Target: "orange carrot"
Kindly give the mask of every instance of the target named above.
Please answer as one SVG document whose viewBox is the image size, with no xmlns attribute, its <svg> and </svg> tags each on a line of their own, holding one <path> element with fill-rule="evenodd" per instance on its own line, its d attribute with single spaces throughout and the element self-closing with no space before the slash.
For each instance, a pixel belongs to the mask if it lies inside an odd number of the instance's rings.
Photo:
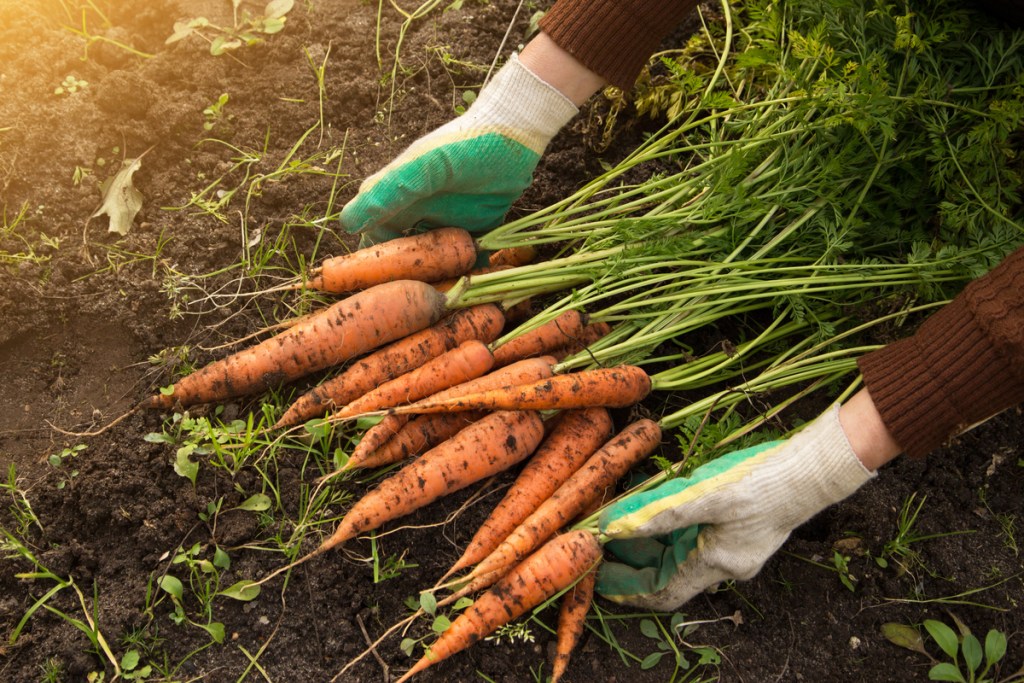
<svg viewBox="0 0 1024 683">
<path fill-rule="evenodd" d="M 485 304 L 455 312 L 429 328 L 403 338 L 353 363 L 342 373 L 307 392 L 294 402 L 274 426 L 275 429 L 289 427 L 323 415 L 331 408 L 344 406 L 380 385 L 420 366 L 427 361 L 470 339 L 477 339 L 486 343 L 495 340 L 504 324 L 504 317 L 499 307 L 492 304 Z"/>
<path fill-rule="evenodd" d="M 450 278 L 436 282 L 432 282 L 433 286 L 440 291 L 446 293 L 452 289 L 460 280 L 463 276 L 471 278 L 476 275 L 480 275 L 510 269 L 512 266 L 486 266 L 481 268 L 475 268 L 461 276 Z"/>
<path fill-rule="evenodd" d="M 402 427 L 395 435 L 376 450 L 351 455 L 345 466 L 325 478 L 350 469 L 383 467 L 418 455 L 450 438 L 472 423 L 482 418 L 487 413 L 470 411 L 463 413 L 437 414 L 416 416 Z"/>
<path fill-rule="evenodd" d="M 501 626 L 517 618 L 567 587 L 593 568 L 601 560 L 601 548 L 594 536 L 588 532 L 580 530 L 563 534 L 552 540 L 522 563 L 461 613 L 430 647 L 425 655 L 395 683 L 402 683 L 432 665 L 455 654 L 481 640 Z"/>
<path fill-rule="evenodd" d="M 486 344 L 477 340 L 467 340 L 457 347 L 434 358 L 415 369 L 383 384 L 330 414 L 331 418 L 345 418 L 376 411 L 417 400 L 481 376 L 491 369 L 494 361 L 492 353 Z"/>
<path fill-rule="evenodd" d="M 625 407 L 635 404 L 647 396 L 651 389 L 651 380 L 643 369 L 635 366 L 623 365 L 556 376 L 537 382 L 448 398 L 429 398 L 390 410 L 397 414 L 428 413 L 449 411 L 515 409 L 538 410 L 576 409 L 595 406 L 614 407 Z"/>
<path fill-rule="evenodd" d="M 493 573 L 502 568 L 513 566 L 577 516 L 587 505 L 590 500 L 600 496 L 633 466 L 652 452 L 660 441 L 661 431 L 657 423 L 645 418 L 630 424 L 589 458 L 585 464 L 571 476 L 518 527 L 486 558 L 478 564 L 466 578 L 470 580 L 466 590 L 470 592 L 485 587 L 476 579 Z"/>
<path fill-rule="evenodd" d="M 333 535 L 302 560 L 318 555 L 380 525 L 410 513 L 442 497 L 510 467 L 531 454 L 543 437 L 543 422 L 538 413 L 531 411 L 502 411 L 490 414 L 457 433 L 454 437 L 435 447 L 385 480 L 355 503 L 338 525 Z"/>
<path fill-rule="evenodd" d="M 585 316 L 578 311 L 569 310 L 562 313 L 550 321 L 512 339 L 494 348 L 495 365 L 499 367 L 521 359 L 549 353 L 572 342 L 580 337 L 586 323 Z"/>
<path fill-rule="evenodd" d="M 531 246 L 523 246 L 521 247 L 511 247 L 497 250 L 489 255 L 488 260 L 489 265 L 493 267 L 502 266 L 507 266 L 516 267 L 528 264 L 532 262 L 536 256 L 536 249 Z"/>
<path fill-rule="evenodd" d="M 611 417 L 604 407 L 565 412 L 523 469 L 502 500 L 480 527 L 462 554 L 441 580 L 484 559 L 544 501 L 549 497 L 612 435 L 613 427 Z"/>
<path fill-rule="evenodd" d="M 552 351 L 552 354 L 560 360 L 578 353 L 589 347 L 592 344 L 610 333 L 612 328 L 607 322 L 594 322 L 585 326 L 577 339 L 565 346 Z"/>
<path fill-rule="evenodd" d="M 459 228 L 440 228 L 420 234 L 399 238 L 358 250 L 349 254 L 328 259 L 310 273 L 310 279 L 304 283 L 304 287 L 334 293 L 349 292 L 396 280 L 413 279 L 425 282 L 439 281 L 464 274 L 472 268 L 476 260 L 476 246 L 471 234 Z"/>
<path fill-rule="evenodd" d="M 563 595 L 559 615 L 557 628 L 556 651 L 551 679 L 551 683 L 558 683 L 567 669 L 571 656 L 583 633 L 585 625 L 585 618 L 593 601 L 597 572 L 593 568 Z"/>
<path fill-rule="evenodd" d="M 259 344 L 212 363 L 177 382 L 171 394 L 153 396 L 142 403 L 143 407 L 170 408 L 177 402 L 183 406 L 217 401 L 263 391 L 280 383 L 290 381 L 345 361 L 433 324 L 445 313 L 446 298 L 428 285 L 419 281 L 402 280 L 384 284 L 362 291 L 334 304 L 319 314 Z"/>
<path fill-rule="evenodd" d="M 542 357 L 519 362 L 438 393 L 437 397 L 447 397 L 456 396 L 463 392 L 473 393 L 479 391 L 485 391 L 515 384 L 536 381 L 552 375 L 553 358 Z M 411 415 L 387 415 L 381 422 L 380 422 L 365 433 L 349 458 L 360 460 L 373 451 L 381 447 L 390 439 L 411 419 Z"/>
</svg>

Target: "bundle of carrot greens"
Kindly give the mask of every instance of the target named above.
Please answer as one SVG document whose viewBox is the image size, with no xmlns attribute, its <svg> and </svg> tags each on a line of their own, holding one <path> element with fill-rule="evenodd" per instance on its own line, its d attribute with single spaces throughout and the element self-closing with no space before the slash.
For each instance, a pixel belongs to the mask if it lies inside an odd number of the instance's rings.
<svg viewBox="0 0 1024 683">
<path fill-rule="evenodd" d="M 854 389 L 857 358 L 880 345 L 875 332 L 940 305 L 1024 240 L 1021 212 L 1019 136 L 1024 117 L 1024 33 L 1001 30 L 947 0 L 908 12 L 862 0 L 831 2 L 750 0 L 738 11 L 724 2 L 724 26 L 680 52 L 661 55 L 645 101 L 670 103 L 681 112 L 625 159 L 566 199 L 474 239 L 455 227 L 392 242 L 324 264 L 298 285 L 351 295 L 252 349 L 209 366 L 147 402 L 150 407 L 223 400 L 340 366 L 339 371 L 291 405 L 273 427 L 298 430 L 310 418 L 338 422 L 377 416 L 340 471 L 409 462 L 352 507 L 329 537 L 299 563 L 492 475 L 528 461 L 500 507 L 445 577 L 450 601 L 496 585 L 454 624 L 409 675 L 458 650 L 592 573 L 601 558 L 592 517 L 605 501 L 597 496 L 658 447 L 663 431 L 710 419 L 732 425 L 716 445 L 736 441 L 801 397 L 821 390 L 838 399 Z M 637 404 L 651 391 L 704 393 L 683 408 L 615 430 L 607 408 Z M 772 394 L 771 403 L 745 424 L 735 418 L 753 394 Z M 587 578 L 565 609 L 578 620 L 588 608 Z M 479 249 L 493 251 L 491 271 L 468 274 Z M 513 325 L 520 304 L 539 301 L 544 309 Z M 395 271 L 368 279 L 363 265 L 393 262 Z M 507 254 L 537 251 L 551 257 L 526 265 Z M 643 486 L 677 475 L 687 464 L 675 462 Z M 567 635 L 559 661 L 563 671 L 573 639 Z M 718 56 L 710 63 L 691 58 L 693 50 Z M 698 342 L 715 350 L 697 354 Z"/>
</svg>

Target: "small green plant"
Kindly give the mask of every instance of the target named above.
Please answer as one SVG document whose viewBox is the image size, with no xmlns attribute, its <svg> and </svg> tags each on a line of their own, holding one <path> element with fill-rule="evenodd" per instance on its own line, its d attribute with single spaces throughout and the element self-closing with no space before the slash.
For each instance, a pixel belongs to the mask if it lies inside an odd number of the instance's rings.
<svg viewBox="0 0 1024 683">
<path fill-rule="evenodd" d="M 675 613 L 671 615 L 667 628 L 659 618 L 648 617 L 641 619 L 639 626 L 641 633 L 656 644 L 657 649 L 643 658 L 640 664 L 642 670 L 653 669 L 667 656 L 671 656 L 675 667 L 672 678 L 673 681 L 680 670 L 689 671 L 692 667 L 715 666 L 721 662 L 720 654 L 714 648 L 702 646 L 690 646 L 685 639 L 695 633 L 702 624 L 719 620 L 701 621 L 687 621 L 683 613 Z M 741 620 L 738 613 L 722 619 L 739 623 Z M 697 658 L 695 663 L 686 658 L 687 653 L 695 654 Z"/>
<path fill-rule="evenodd" d="M 33 525 L 37 527 L 42 531 L 42 527 L 27 497 L 26 492 L 19 488 L 15 464 L 11 462 L 8 469 L 6 481 L 0 483 L 0 489 L 8 492 L 13 500 L 8 509 L 16 523 L 14 535 L 19 538 L 24 538 Z"/>
<path fill-rule="evenodd" d="M 87 81 L 79 79 L 72 75 L 68 75 L 62 80 L 61 84 L 54 89 L 54 94 L 59 96 L 64 94 L 73 95 L 81 90 L 85 90 L 89 84 Z"/>
<path fill-rule="evenodd" d="M 233 26 L 221 26 L 213 23 L 203 16 L 174 24 L 174 32 L 164 43 L 171 44 L 193 35 L 198 36 L 209 43 L 211 55 L 217 56 L 222 55 L 245 46 L 252 46 L 263 41 L 263 36 L 275 34 L 283 30 L 288 12 L 293 8 L 294 0 L 269 0 L 262 14 L 254 15 L 244 10 L 240 19 L 237 13 L 242 0 L 233 0 Z"/>
<path fill-rule="evenodd" d="M 850 571 L 849 564 L 851 557 L 843 554 L 834 549 L 832 564 L 842 584 L 852 592 L 856 591 L 856 584 L 858 580 Z"/>
<path fill-rule="evenodd" d="M 448 629 L 451 624 L 451 617 L 473 603 L 472 599 L 464 597 L 456 601 L 448 614 L 440 614 L 437 610 L 438 605 L 435 596 L 430 591 L 425 591 L 416 598 L 410 597 L 406 599 L 406 606 L 413 610 L 422 610 L 431 620 L 431 632 L 432 636 L 438 636 Z M 419 639 L 406 638 L 401 641 L 400 648 L 406 655 L 411 657 L 417 645 L 430 636 L 425 636 Z"/>
<path fill-rule="evenodd" d="M 49 657 L 40 667 L 42 674 L 42 683 L 59 683 L 64 680 L 64 668 L 62 662 L 58 659 L 54 657 Z"/>
<path fill-rule="evenodd" d="M 914 544 L 943 537 L 972 532 L 968 531 L 958 531 L 923 534 L 918 533 L 915 527 L 927 496 L 917 499 L 915 492 L 903 501 L 897 521 L 897 531 L 894 537 L 885 543 L 879 556 L 874 558 L 877 565 L 886 569 L 891 561 L 896 564 L 898 575 L 913 574 L 913 570 L 917 568 L 924 569 L 929 575 L 933 575 L 924 565 L 919 552 L 912 547 Z"/>
<path fill-rule="evenodd" d="M 224 108 L 229 100 L 229 93 L 222 93 L 215 102 L 208 106 L 203 110 L 204 122 L 203 126 L 204 130 L 209 131 L 213 129 L 222 119 L 224 115 Z"/>
<path fill-rule="evenodd" d="M 941 621 L 930 619 L 924 621 L 923 626 L 928 636 L 939 648 L 948 661 L 939 661 L 928 652 L 923 635 L 918 629 L 904 624 L 892 623 L 883 624 L 881 634 L 894 644 L 927 656 L 933 663 L 928 675 L 929 680 L 965 683 L 1007 683 L 1024 681 L 1024 669 L 1003 678 L 999 678 L 999 663 L 1007 652 L 1008 639 L 1005 634 L 996 629 L 989 629 L 983 644 L 960 619 L 951 614 L 957 630 Z"/>
<path fill-rule="evenodd" d="M 63 489 L 69 481 L 77 477 L 79 473 L 77 469 L 68 469 L 64 466 L 76 457 L 88 447 L 84 444 L 76 444 L 78 445 L 63 448 L 60 452 L 51 454 L 48 458 L 48 464 L 55 468 L 64 469 L 67 476 L 55 485 L 59 489 Z"/>
<path fill-rule="evenodd" d="M 418 567 L 418 564 L 406 562 L 405 557 L 405 549 L 399 556 L 391 555 L 382 558 L 378 545 L 376 533 L 371 533 L 370 537 L 371 543 L 371 559 L 373 567 L 373 583 L 378 583 L 398 577 L 406 570 Z"/>
</svg>

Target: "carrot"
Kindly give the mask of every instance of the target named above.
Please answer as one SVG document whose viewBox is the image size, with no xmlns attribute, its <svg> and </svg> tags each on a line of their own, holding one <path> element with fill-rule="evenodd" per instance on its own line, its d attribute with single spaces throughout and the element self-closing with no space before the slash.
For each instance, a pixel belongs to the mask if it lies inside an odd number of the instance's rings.
<svg viewBox="0 0 1024 683">
<path fill-rule="evenodd" d="M 420 454 L 450 438 L 472 423 L 482 418 L 487 413 L 481 412 L 467 412 L 463 413 L 437 414 L 416 416 L 401 428 L 391 439 L 375 450 L 352 454 L 344 467 L 324 477 L 325 479 L 347 470 L 358 468 L 374 468 L 392 464 Z"/>
<path fill-rule="evenodd" d="M 432 282 L 433 286 L 440 291 L 445 293 L 452 289 L 459 281 L 463 277 L 467 277 L 471 278 L 475 275 L 481 275 L 500 271 L 510 269 L 512 266 L 487 266 L 480 268 L 476 268 L 463 275 L 456 277 L 450 278 L 436 282 Z"/>
<path fill-rule="evenodd" d="M 633 466 L 653 451 L 660 441 L 661 431 L 657 423 L 645 418 L 633 422 L 591 456 L 584 465 L 567 480 L 500 544 L 496 550 L 478 564 L 466 578 L 469 582 L 465 590 L 469 592 L 485 587 L 478 578 L 490 575 L 502 568 L 514 565 L 578 515 L 592 499 L 600 496 Z"/>
<path fill-rule="evenodd" d="M 507 266 L 516 267 L 528 264 L 532 262 L 536 256 L 536 249 L 531 246 L 522 246 L 520 247 L 512 247 L 500 249 L 490 254 L 488 258 L 489 265 L 493 267 L 502 266 Z"/>
<path fill-rule="evenodd" d="M 432 665 L 453 655 L 481 640 L 501 626 L 519 617 L 570 585 L 598 564 L 601 558 L 601 548 L 594 536 L 588 532 L 580 530 L 560 535 L 529 557 L 461 613 L 430 647 L 425 655 L 395 683 L 401 683 Z"/>
<path fill-rule="evenodd" d="M 579 338 L 586 323 L 585 316 L 578 311 L 568 309 L 550 321 L 530 331 L 520 335 L 494 348 L 495 365 L 499 367 L 524 358 L 546 354 L 566 345 Z"/>
<path fill-rule="evenodd" d="M 420 399 L 483 375 L 491 369 L 494 361 L 492 353 L 486 344 L 477 340 L 467 340 L 455 348 L 428 361 L 420 367 L 383 384 L 343 407 L 331 413 L 331 417 L 339 419 L 381 410 Z"/>
<path fill-rule="evenodd" d="M 603 368 L 556 376 L 536 382 L 447 398 L 428 398 L 411 404 L 390 409 L 397 414 L 427 413 L 448 411 L 513 409 L 534 410 L 572 409 L 596 406 L 613 407 L 625 407 L 635 404 L 647 396 L 651 388 L 651 381 L 644 369 L 634 366 L 624 365 L 610 368 Z"/>
<path fill-rule="evenodd" d="M 610 333 L 612 329 L 608 323 L 603 322 L 594 322 L 585 326 L 577 339 L 567 345 L 555 350 L 551 352 L 556 358 L 563 359 L 581 352 L 597 341 Z"/>
<path fill-rule="evenodd" d="M 418 367 L 427 361 L 455 347 L 460 343 L 474 338 L 487 343 L 496 338 L 504 324 L 504 317 L 499 307 L 491 303 L 454 312 L 429 328 L 403 338 L 353 363 L 341 374 L 308 391 L 295 401 L 272 428 L 278 429 L 292 426 L 326 413 L 330 408 L 344 406 L 378 386 Z"/>
<path fill-rule="evenodd" d="M 501 411 L 489 415 L 463 429 L 450 439 L 432 449 L 385 480 L 355 503 L 338 525 L 333 535 L 304 559 L 320 554 L 380 525 L 410 513 L 444 496 L 506 469 L 528 456 L 540 443 L 544 431 L 543 422 L 538 413 L 531 411 Z"/>
<path fill-rule="evenodd" d="M 611 437 L 613 429 L 611 417 L 605 408 L 591 408 L 583 410 L 570 411 L 561 416 L 556 426 L 545 439 L 509 489 L 505 496 L 479 528 L 461 556 L 441 579 L 445 578 L 484 559 L 520 524 L 599 448 Z"/>
<path fill-rule="evenodd" d="M 593 601 L 597 575 L 596 570 L 591 570 L 563 595 L 560 609 L 557 628 L 556 651 L 550 683 L 558 683 L 566 671 L 573 651 L 582 636 L 585 625 L 585 618 Z"/>
<path fill-rule="evenodd" d="M 437 398 L 456 396 L 463 392 L 475 392 L 488 390 L 520 383 L 536 381 L 552 375 L 553 358 L 543 357 L 519 362 L 438 393 Z M 359 460 L 381 447 L 390 439 L 411 419 L 411 415 L 388 415 L 380 422 L 365 433 L 349 458 Z"/>
<path fill-rule="evenodd" d="M 263 391 L 277 384 L 295 379 L 347 360 L 434 324 L 445 312 L 446 298 L 428 285 L 417 281 L 403 280 L 383 284 L 353 295 L 332 305 L 316 316 L 256 345 L 219 360 L 185 377 L 175 384 L 172 393 L 153 396 L 143 402 L 142 407 L 170 408 L 177 402 L 183 406 L 217 401 Z"/>
<path fill-rule="evenodd" d="M 358 250 L 349 254 L 328 259 L 310 272 L 310 278 L 301 286 L 326 292 L 341 293 L 353 291 L 396 280 L 413 279 L 425 282 L 439 281 L 464 274 L 472 268 L 476 260 L 476 245 L 470 233 L 458 228 L 449 227 L 436 229 L 420 234 L 399 238 Z"/>
</svg>

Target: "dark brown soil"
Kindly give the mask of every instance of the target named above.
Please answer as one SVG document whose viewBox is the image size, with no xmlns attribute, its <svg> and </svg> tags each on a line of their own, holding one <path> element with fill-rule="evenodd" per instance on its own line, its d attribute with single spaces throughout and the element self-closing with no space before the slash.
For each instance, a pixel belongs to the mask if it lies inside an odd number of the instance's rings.
<svg viewBox="0 0 1024 683">
<path fill-rule="evenodd" d="M 376 62 L 377 4 L 351 1 L 298 1 L 283 32 L 231 56 L 212 57 L 198 37 L 165 46 L 174 21 L 206 14 L 212 21 L 231 22 L 231 3 L 165 0 L 119 2 L 42 0 L 0 5 L 0 195 L 7 227 L 24 207 L 23 221 L 0 235 L 0 464 L 18 483 L 1 490 L 0 527 L 17 536 L 57 576 L 74 579 L 115 657 L 138 649 L 154 680 L 326 681 L 408 611 L 403 601 L 431 585 L 458 553 L 486 506 L 474 505 L 439 532 L 437 526 L 469 499 L 467 494 L 428 508 L 379 541 L 377 552 L 419 565 L 374 584 L 365 539 L 295 571 L 286 586 L 273 582 L 254 602 L 214 599 L 211 618 L 227 628 L 224 643 L 216 646 L 200 627 L 173 623 L 167 595 L 148 612 L 147 592 L 166 571 L 187 580 L 187 573 L 169 560 L 179 547 L 226 548 L 232 559 L 221 586 L 262 576 L 282 564 L 282 554 L 263 551 L 274 532 L 256 513 L 229 509 L 265 487 L 250 467 L 233 478 L 226 470 L 201 465 L 195 487 L 174 471 L 175 446 L 143 440 L 164 428 L 164 414 L 135 414 L 99 436 L 65 435 L 103 425 L 173 378 L 170 368 L 148 362 L 164 350 L 188 345 L 194 364 L 219 354 L 205 349 L 252 332 L 284 312 L 274 297 L 191 307 L 180 317 L 167 285 L 239 264 L 260 237 L 266 245 L 286 233 L 292 260 L 340 252 L 353 243 L 330 222 L 317 229 L 292 217 L 334 214 L 364 178 L 413 139 L 452 117 L 464 89 L 478 85 L 483 73 L 463 64 L 489 65 L 517 7 L 511 0 L 474 1 L 414 24 L 402 48 L 403 69 L 393 101 Z M 925 461 L 899 460 L 856 495 L 801 527 L 755 579 L 696 599 L 684 608 L 686 620 L 707 621 L 678 647 L 710 646 L 722 660 L 690 674 L 696 678 L 736 681 L 926 680 L 930 660 L 886 642 L 880 625 L 957 617 L 979 635 L 996 628 L 1011 637 L 1003 677 L 1024 665 L 1024 562 L 1017 544 L 1024 544 L 1024 420 L 1013 410 L 971 432 Z M 115 673 L 81 630 L 48 609 L 38 609 L 23 626 L 21 619 L 55 582 L 21 575 L 32 565 L 14 557 L 0 561 L 0 681 L 86 681 L 91 672 Z M 605 153 L 589 151 L 586 112 L 553 143 L 517 213 L 562 197 L 631 147 L 638 131 L 627 129 Z M 423 674 L 421 680 L 532 680 L 548 667 L 551 633 L 534 621 L 532 643 L 484 642 Z M 647 671 L 590 632 L 575 656 L 567 681 L 682 681 L 667 657 Z M 113 175 L 122 158 L 146 152 L 134 180 L 145 203 L 126 238 L 107 233 L 105 216 L 87 220 L 100 204 L 100 181 Z M 200 210 L 173 210 L 225 173 L 224 189 L 242 184 L 241 172 L 228 173 L 243 149 L 260 153 L 250 172 L 270 175 L 246 201 L 242 193 L 228 204 L 223 222 Z M 941 536 L 913 544 L 919 560 L 906 574 L 872 560 L 896 534 L 897 513 L 914 492 L 925 502 L 913 531 Z M 343 681 L 384 680 L 410 666 L 396 635 L 341 677 Z M 626 612 L 601 601 L 601 613 L 623 649 L 641 659 L 658 649 Z M 309 134 L 291 159 L 316 158 L 326 171 L 271 175 L 321 114 L 312 64 L 325 63 L 324 127 Z M 273 474 L 285 511 L 295 519 L 304 469 L 301 455 L 279 457 Z M 385 2 L 381 28 L 386 71 L 401 21 Z M 72 589 L 63 589 L 45 604 L 81 621 L 87 617 Z M 524 8 L 510 29 L 505 53 L 522 41 L 531 10 Z M 849 558 L 852 592 L 831 569 L 836 547 Z M 207 132 L 202 111 L 228 92 L 223 116 Z M 233 271 L 194 282 L 211 292 L 241 274 Z M 68 75 L 89 83 L 76 93 L 53 94 Z M 94 41 L 88 45 L 66 27 L 80 27 L 82 7 Z M 56 468 L 48 458 L 82 443 L 87 447 Z M 224 501 L 215 526 L 199 517 L 218 498 Z M 226 406 L 226 418 L 258 410 L 258 402 Z M 198 621 L 198 604 L 186 586 L 185 613 Z M 38 519 L 22 523 L 25 499 Z M 338 167 L 341 175 L 334 206 L 329 200 Z M 408 635 L 426 636 L 428 625 L 417 623 Z M 110 40 L 154 56 L 138 57 Z M 550 609 L 539 617 L 549 627 L 555 619 Z M 715 621 L 739 612 L 743 622 Z M 371 484 L 354 480 L 354 494 Z M 76 182 L 76 169 L 92 170 Z"/>
</svg>

